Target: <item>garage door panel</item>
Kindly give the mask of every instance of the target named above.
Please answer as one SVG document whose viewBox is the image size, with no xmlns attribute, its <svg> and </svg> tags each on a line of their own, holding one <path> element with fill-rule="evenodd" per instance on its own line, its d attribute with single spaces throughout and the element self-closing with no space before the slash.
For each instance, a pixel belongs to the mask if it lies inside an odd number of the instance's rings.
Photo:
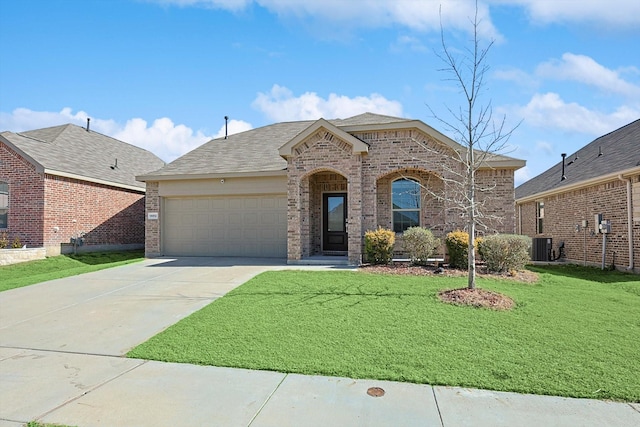
<svg viewBox="0 0 640 427">
<path fill-rule="evenodd" d="M 286 257 L 286 239 L 287 235 L 286 216 L 287 203 L 286 196 L 228 197 L 176 198 L 166 198 L 164 202 L 163 225 L 163 236 L 164 254 L 169 255 L 196 256 L 243 256 L 266 257 Z"/>
</svg>

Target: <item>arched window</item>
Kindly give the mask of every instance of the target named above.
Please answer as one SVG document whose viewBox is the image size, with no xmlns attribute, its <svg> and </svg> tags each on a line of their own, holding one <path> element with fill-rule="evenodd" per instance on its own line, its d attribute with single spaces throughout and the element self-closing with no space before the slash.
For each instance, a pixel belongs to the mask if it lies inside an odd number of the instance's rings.
<svg viewBox="0 0 640 427">
<path fill-rule="evenodd" d="M 0 181 L 0 229 L 6 229 L 8 226 L 8 218 L 9 200 L 8 183 Z"/>
<path fill-rule="evenodd" d="M 417 181 L 410 179 L 399 179 L 392 182 L 392 203 L 393 231 L 399 233 L 405 231 L 407 228 L 420 225 L 421 199 L 420 185 Z"/>
</svg>

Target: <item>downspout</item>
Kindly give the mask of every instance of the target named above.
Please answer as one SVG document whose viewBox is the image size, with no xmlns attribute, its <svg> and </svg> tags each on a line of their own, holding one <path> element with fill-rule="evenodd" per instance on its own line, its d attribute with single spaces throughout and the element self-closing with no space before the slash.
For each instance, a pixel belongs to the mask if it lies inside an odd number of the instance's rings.
<svg viewBox="0 0 640 427">
<path fill-rule="evenodd" d="M 633 236 L 633 232 L 632 199 L 632 183 L 630 178 L 624 179 L 620 173 L 617 178 L 621 181 L 626 182 L 627 192 L 627 214 L 628 236 L 628 242 L 629 264 L 626 270 L 634 270 L 634 257 Z"/>
</svg>

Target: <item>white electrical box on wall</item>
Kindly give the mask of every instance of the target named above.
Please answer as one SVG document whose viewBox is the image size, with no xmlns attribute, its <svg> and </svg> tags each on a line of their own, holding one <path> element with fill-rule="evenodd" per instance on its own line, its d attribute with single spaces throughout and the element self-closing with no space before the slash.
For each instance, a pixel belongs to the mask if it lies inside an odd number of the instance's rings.
<svg viewBox="0 0 640 427">
<path fill-rule="evenodd" d="M 148 219 L 151 220 L 158 220 L 159 216 L 158 212 L 149 212 L 148 215 Z"/>
</svg>

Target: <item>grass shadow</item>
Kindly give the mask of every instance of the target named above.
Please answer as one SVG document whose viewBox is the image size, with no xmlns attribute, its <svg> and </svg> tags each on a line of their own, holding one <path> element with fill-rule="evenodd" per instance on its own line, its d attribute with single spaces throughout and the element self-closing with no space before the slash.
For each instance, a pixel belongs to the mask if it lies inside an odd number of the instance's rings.
<svg viewBox="0 0 640 427">
<path fill-rule="evenodd" d="M 632 273 L 628 273 L 615 270 L 604 270 L 594 267 L 588 267 L 572 264 L 560 264 L 558 265 L 528 265 L 527 267 L 530 271 L 580 279 L 600 283 L 620 283 L 635 282 L 640 285 L 640 276 Z"/>
<path fill-rule="evenodd" d="M 76 254 L 70 254 L 64 255 L 64 257 L 89 265 L 98 265 L 144 258 L 144 251 L 140 250 L 135 250 L 131 251 L 105 252 L 92 252 Z"/>
</svg>

